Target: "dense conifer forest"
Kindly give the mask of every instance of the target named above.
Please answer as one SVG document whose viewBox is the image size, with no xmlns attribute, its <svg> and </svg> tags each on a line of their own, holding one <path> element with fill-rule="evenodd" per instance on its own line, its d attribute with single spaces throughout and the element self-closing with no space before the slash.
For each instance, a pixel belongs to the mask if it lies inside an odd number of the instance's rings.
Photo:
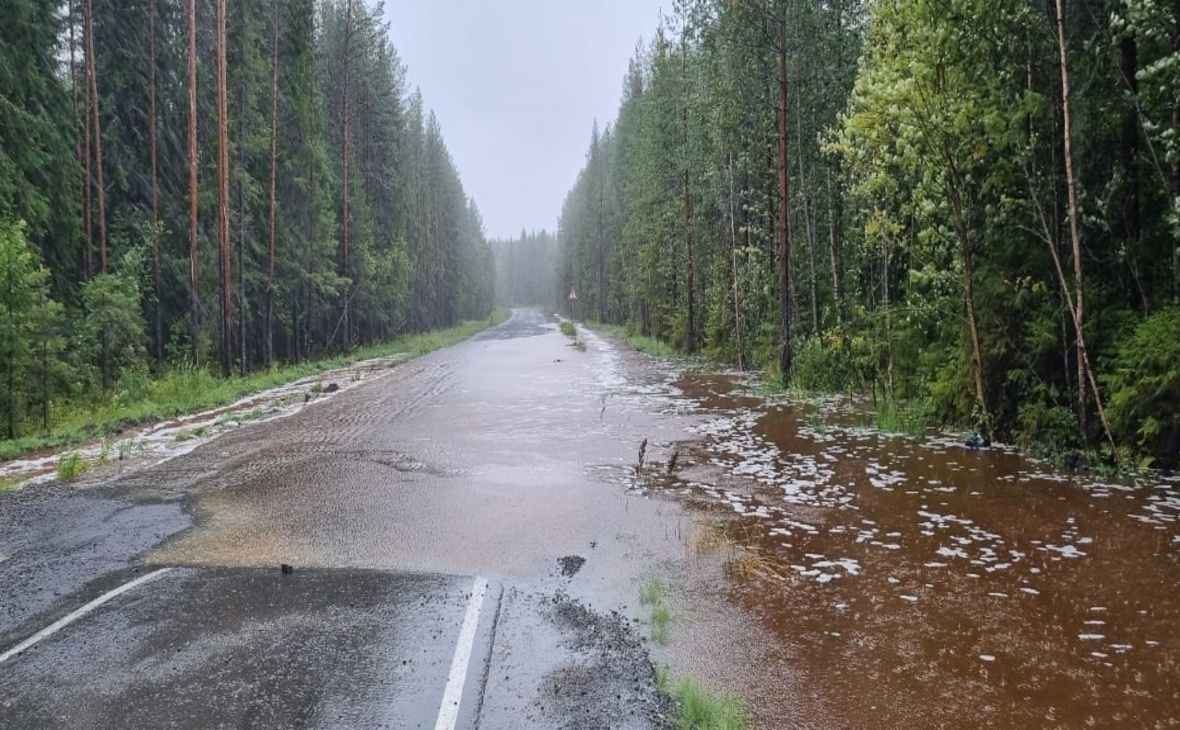
<svg viewBox="0 0 1180 730">
<path fill-rule="evenodd" d="M 0 439 L 47 432 L 72 409 L 136 397 L 151 380 L 182 370 L 213 370 L 224 376 L 256 372 L 489 315 L 494 294 L 493 262 L 478 210 L 464 189 L 437 120 L 418 91 L 412 91 L 379 9 L 359 0 L 6 0 L 0 30 L 0 409 Z"/>
<path fill-rule="evenodd" d="M 585 317 L 616 324 L 743 368 L 763 368 L 800 390 L 866 392 L 930 421 L 962 425 L 1057 453 L 1091 450 L 1176 462 L 1180 443 L 1180 2 L 1168 0 L 677 0 L 650 40 L 639 47 L 624 80 L 617 119 L 591 129 L 584 168 L 566 200 L 556 235 L 553 303 L 564 308 L 569 287 L 576 287 Z"/>
</svg>

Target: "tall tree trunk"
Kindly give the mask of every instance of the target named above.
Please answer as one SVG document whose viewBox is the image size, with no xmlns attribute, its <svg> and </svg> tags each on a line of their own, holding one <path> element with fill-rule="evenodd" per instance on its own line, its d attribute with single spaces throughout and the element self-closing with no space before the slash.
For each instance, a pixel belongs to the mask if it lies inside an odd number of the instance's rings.
<svg viewBox="0 0 1180 730">
<path fill-rule="evenodd" d="M 154 304 L 154 328 L 155 362 L 158 367 L 163 361 L 163 317 L 160 258 L 158 169 L 157 158 L 157 81 L 156 28 L 156 0 L 149 0 L 149 35 L 150 55 L 149 59 L 150 81 L 150 147 L 152 214 L 153 268 Z"/>
<path fill-rule="evenodd" d="M 216 24 L 217 28 L 217 80 L 218 152 L 218 234 L 221 284 L 220 289 L 220 354 L 222 375 L 228 378 L 232 373 L 233 356 L 232 349 L 233 336 L 232 321 L 232 263 L 230 253 L 230 228 L 228 124 L 226 30 L 226 0 L 218 0 Z"/>
<path fill-rule="evenodd" d="M 844 294 L 843 289 L 843 277 L 841 255 L 837 233 L 837 220 L 836 209 L 837 199 L 833 192 L 831 165 L 827 165 L 826 170 L 828 201 L 829 252 L 832 272 L 834 306 L 837 324 L 842 322 Z"/>
<path fill-rule="evenodd" d="M 686 265 L 687 320 L 685 350 L 690 353 L 694 352 L 696 344 L 694 291 L 695 287 L 695 268 L 693 238 L 693 218 L 690 181 L 690 173 L 686 168 L 684 172 L 685 218 L 685 235 L 687 260 Z"/>
<path fill-rule="evenodd" d="M 778 136 L 778 157 L 777 162 L 779 206 L 779 277 L 780 299 L 780 334 L 782 341 L 779 359 L 781 378 L 784 385 L 789 383 L 792 360 L 791 329 L 790 256 L 791 252 L 790 237 L 790 208 L 788 163 L 789 145 L 787 55 L 786 38 L 786 15 L 778 20 L 778 112 L 777 116 Z"/>
<path fill-rule="evenodd" d="M 87 0 L 87 14 L 85 27 L 87 64 L 90 92 L 94 142 L 99 226 L 100 258 L 100 271 L 104 274 L 107 270 L 107 241 L 105 211 L 105 195 L 103 165 L 102 138 L 97 80 L 96 58 L 94 49 L 93 4 L 92 0 Z"/>
<path fill-rule="evenodd" d="M 82 140 L 83 135 L 79 134 L 75 143 L 75 154 L 82 174 L 78 190 L 82 216 L 83 245 L 82 256 L 83 276 L 85 281 L 90 279 L 92 270 L 91 263 L 89 193 L 89 126 L 87 121 L 89 117 L 89 94 L 87 89 L 85 109 L 80 115 L 78 92 L 77 67 L 76 54 L 77 42 L 75 34 L 75 0 L 69 0 L 68 6 L 69 59 L 73 121 L 76 131 L 85 126 L 85 149 Z"/>
<path fill-rule="evenodd" d="M 815 207 L 810 199 L 804 196 L 804 210 L 808 245 L 809 263 L 809 277 L 812 326 L 812 334 L 819 333 L 819 312 L 816 254 L 816 230 L 817 224 L 814 217 L 815 213 Z"/>
<path fill-rule="evenodd" d="M 964 292 L 969 334 L 971 340 L 973 367 L 975 378 L 977 401 L 981 410 L 984 430 L 990 437 L 992 427 L 983 365 L 981 345 L 974 293 L 974 273 L 973 260 L 968 229 L 962 223 L 962 211 L 957 216 L 960 222 L 959 233 L 963 266 Z"/>
<path fill-rule="evenodd" d="M 1077 338 L 1078 405 L 1079 425 L 1083 439 L 1086 440 L 1086 382 L 1090 384 L 1102 424 L 1110 444 L 1112 458 L 1118 460 L 1117 449 L 1106 417 L 1097 383 L 1089 360 L 1085 342 L 1083 283 L 1079 218 L 1075 177 L 1072 156 L 1072 132 L 1067 45 L 1064 23 L 1064 0 L 1056 0 L 1056 20 L 1061 72 L 1064 156 L 1068 193 L 1070 230 L 1073 254 L 1075 286 L 1075 301 L 1072 312 Z"/>
<path fill-rule="evenodd" d="M 9 353 L 3 358 L 6 366 L 7 384 L 7 395 L 6 412 L 7 440 L 15 440 L 15 413 L 16 409 L 15 392 L 15 377 L 16 353 Z M 10 265 L 5 267 L 7 290 L 7 296 L 5 300 L 6 320 L 13 321 L 14 284 L 14 266 Z"/>
<path fill-rule="evenodd" d="M 269 221 L 268 265 L 266 312 L 266 360 L 268 368 L 274 365 L 273 332 L 273 316 L 275 293 L 275 259 L 277 188 L 277 124 L 278 102 L 278 56 L 279 34 L 279 4 L 277 0 L 272 1 L 273 24 L 272 65 L 272 102 L 270 198 Z"/>
<path fill-rule="evenodd" d="M 1137 108 L 1138 81 L 1136 77 L 1138 66 L 1137 42 L 1135 37 L 1129 32 L 1120 39 L 1120 72 L 1130 98 L 1124 112 L 1121 145 L 1121 163 L 1123 179 L 1122 201 L 1123 237 L 1129 270 L 1138 293 L 1139 302 L 1145 315 L 1149 308 L 1146 294 L 1140 276 L 1139 260 L 1141 231 L 1139 164 L 1139 124 Z"/>
<path fill-rule="evenodd" d="M 728 160 L 729 182 L 730 193 L 729 198 L 729 224 L 731 243 L 731 265 L 734 324 L 734 338 L 738 369 L 744 370 L 744 354 L 741 331 L 741 315 L 739 281 L 736 212 L 739 203 L 735 195 L 735 187 L 733 167 L 734 161 L 732 152 L 730 151 Z"/>
<path fill-rule="evenodd" d="M 342 133 L 343 199 L 342 236 L 342 276 L 351 279 L 350 259 L 349 180 L 349 132 L 350 120 L 349 116 L 350 56 L 352 0 L 347 0 L 346 7 L 342 64 L 343 69 Z M 351 346 L 351 325 L 349 314 L 352 287 L 351 283 L 345 293 L 343 305 L 344 350 Z"/>
<path fill-rule="evenodd" d="M 1075 297 L 1074 312 L 1075 325 L 1078 329 L 1076 342 L 1077 356 L 1078 398 L 1077 402 L 1079 427 L 1083 440 L 1087 439 L 1086 426 L 1087 401 L 1086 397 L 1084 326 L 1084 294 L 1077 196 L 1072 154 L 1072 127 L 1070 101 L 1070 86 L 1068 69 L 1067 46 L 1064 22 L 1064 0 L 1056 0 L 1056 22 L 1061 74 L 1064 158 L 1068 196 L 1068 214 L 1073 256 Z"/>
<path fill-rule="evenodd" d="M 1173 0 L 1173 24 L 1171 49 L 1174 58 L 1180 57 L 1180 0 Z M 1173 260 L 1173 303 L 1180 306 L 1180 240 L 1174 243 Z M 1172 201 L 1180 201 L 1180 154 L 1177 154 L 1173 164 L 1172 177 Z M 1180 140 L 1180 97 L 1177 97 L 1173 109 L 1173 127 L 1174 139 Z M 1173 206 L 1180 206 L 1180 202 L 1174 202 Z M 1180 210 L 1175 210 L 1175 214 L 1180 216 Z"/>
<path fill-rule="evenodd" d="M 198 160 L 197 79 L 197 53 L 196 0 L 189 0 L 189 57 L 188 61 L 189 81 L 189 192 L 190 246 L 190 338 L 192 364 L 194 368 L 200 368 L 199 294 L 198 289 L 199 250 L 198 239 Z"/>
<path fill-rule="evenodd" d="M 238 186 L 239 197 L 238 276 L 238 286 L 239 372 L 244 377 L 249 371 L 249 354 L 247 337 L 248 315 L 248 303 L 246 294 L 245 259 L 247 224 L 246 183 L 243 175 L 239 175 Z M 243 71 L 239 85 L 239 101 L 238 164 L 240 169 L 245 169 L 247 155 L 245 141 L 246 95 L 245 73 Z M 241 54 L 245 56 L 246 32 L 241 32 Z"/>
</svg>

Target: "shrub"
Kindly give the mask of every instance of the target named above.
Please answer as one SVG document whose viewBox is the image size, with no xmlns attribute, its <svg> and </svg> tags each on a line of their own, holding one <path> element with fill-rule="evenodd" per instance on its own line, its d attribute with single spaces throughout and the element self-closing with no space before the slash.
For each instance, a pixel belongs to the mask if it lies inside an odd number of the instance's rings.
<svg viewBox="0 0 1180 730">
<path fill-rule="evenodd" d="M 65 483 L 71 483 L 88 470 L 89 465 L 78 452 L 73 452 L 62 457 L 59 461 L 57 469 L 57 476 L 60 482 Z"/>
<path fill-rule="evenodd" d="M 1180 446 L 1180 308 L 1174 307 L 1155 313 L 1140 322 L 1132 336 L 1120 343 L 1112 367 L 1102 378 L 1110 394 L 1108 408 L 1111 425 L 1117 439 L 1125 444 L 1132 444 L 1144 454 L 1176 460 Z"/>
</svg>

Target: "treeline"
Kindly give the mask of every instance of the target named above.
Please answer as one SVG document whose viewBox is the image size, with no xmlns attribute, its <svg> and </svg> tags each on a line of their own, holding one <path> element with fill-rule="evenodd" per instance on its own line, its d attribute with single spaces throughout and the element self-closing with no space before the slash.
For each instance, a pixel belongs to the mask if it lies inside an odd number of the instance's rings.
<svg viewBox="0 0 1180 730">
<path fill-rule="evenodd" d="M 217 367 L 226 375 L 300 361 L 488 314 L 495 293 L 493 263 L 478 210 L 464 190 L 437 123 L 418 92 L 407 93 L 405 71 L 377 9 L 360 0 L 7 0 L 0 35 L 0 375 L 1 436 L 51 428 L 56 413 L 81 398 L 110 397 L 157 372 L 176 367 Z"/>
<path fill-rule="evenodd" d="M 575 285 L 590 315 L 744 367 L 771 369 L 787 383 L 806 389 L 867 391 L 938 418 L 1055 450 L 1099 447 L 1112 456 L 1128 450 L 1176 461 L 1180 449 L 1180 4 L 1170 0 L 992 0 L 681 0 L 632 61 L 615 124 L 593 132 L 585 166 L 568 196 L 559 223 L 558 289 Z"/>
<path fill-rule="evenodd" d="M 555 280 L 554 276 L 557 246 L 557 238 L 546 230 L 531 233 L 523 231 L 518 239 L 493 239 L 490 244 L 494 253 L 497 279 L 496 290 L 496 305 L 501 306 L 547 306 L 555 300 Z"/>
</svg>

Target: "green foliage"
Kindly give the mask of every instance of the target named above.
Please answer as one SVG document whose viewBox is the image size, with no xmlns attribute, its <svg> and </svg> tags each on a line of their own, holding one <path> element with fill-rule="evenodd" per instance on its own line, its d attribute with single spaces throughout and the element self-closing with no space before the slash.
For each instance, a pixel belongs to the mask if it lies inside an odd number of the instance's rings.
<svg viewBox="0 0 1180 730">
<path fill-rule="evenodd" d="M 670 694 L 678 706 L 674 720 L 677 730 L 745 730 L 749 725 L 749 718 L 742 701 L 738 698 L 723 694 L 710 689 L 694 679 L 686 678 L 673 683 L 666 677 L 666 670 L 663 680 L 657 683 L 671 689 Z"/>
<path fill-rule="evenodd" d="M 58 479 L 61 483 L 66 484 L 73 482 L 89 469 L 89 464 L 79 453 L 73 452 L 62 457 L 59 461 L 56 474 Z"/>
<path fill-rule="evenodd" d="M 230 330 L 220 333 L 221 262 L 217 245 L 217 100 L 215 15 L 206 3 L 197 3 L 196 120 L 189 120 L 188 6 L 160 1 L 46 6 L 29 0 L 12 0 L 0 29 L 0 254 L 7 278 L 0 299 L 0 435 L 7 439 L 0 451 L 84 438 L 108 428 L 107 414 L 149 417 L 158 410 L 150 393 L 187 365 L 197 370 L 227 349 L 240 373 L 267 371 L 279 363 L 301 363 L 490 315 L 494 303 L 495 263 L 477 207 L 466 194 L 437 122 L 419 94 L 409 95 L 401 62 L 377 7 L 344 0 L 230 3 L 227 33 L 229 129 Z M 197 123 L 196 241 L 189 241 L 188 122 Z M 197 393 L 164 397 L 180 409 L 221 387 L 204 381 Z M 344 266 L 344 167 L 348 165 L 349 258 Z M 352 135 L 346 161 L 342 135 L 345 106 Z M 97 87 L 96 107 L 88 97 L 91 70 Z M 82 38 L 92 28 L 93 54 Z"/>
<path fill-rule="evenodd" d="M 102 387 L 105 392 L 124 373 L 138 368 L 145 369 L 146 327 L 141 307 L 141 284 L 144 272 L 145 255 L 143 248 L 131 248 L 122 256 L 114 273 L 100 273 L 84 285 L 82 298 L 86 317 L 82 329 L 83 340 L 90 354 L 89 361 L 99 363 L 102 370 Z"/>
<path fill-rule="evenodd" d="M 568 337 L 574 338 L 577 334 L 576 326 L 570 320 L 563 320 L 560 324 L 560 329 L 562 333 Z"/>
<path fill-rule="evenodd" d="M 57 330 L 62 316 L 62 307 L 49 298 L 49 271 L 41 265 L 36 254 L 29 246 L 25 237 L 25 225 L 0 218 L 0 342 L 0 411 L 6 414 L 5 423 L 0 424 L 9 439 L 17 437 L 19 415 L 39 400 L 43 410 L 47 411 L 50 398 L 54 389 L 55 363 L 62 348 L 61 338 Z"/>
<path fill-rule="evenodd" d="M 595 324 L 594 328 L 607 332 L 623 340 L 627 345 L 636 350 L 658 358 L 667 359 L 674 358 L 677 354 L 676 348 L 661 340 L 636 333 L 630 327 L 600 324 Z"/>
<path fill-rule="evenodd" d="M 860 363 L 868 354 L 857 350 L 864 350 L 864 337 L 850 338 L 837 329 L 796 340 L 791 376 L 791 387 L 802 391 L 835 393 L 846 392 L 858 392 L 864 388 Z"/>
<path fill-rule="evenodd" d="M 1043 8 L 1014 0 L 922 2 L 841 0 L 819 3 L 737 3 L 720 0 L 680 1 L 630 64 L 614 124 L 592 129 L 584 167 L 564 202 L 557 234 L 554 306 L 564 307 L 569 286 L 576 286 L 585 315 L 720 361 L 735 362 L 778 382 L 782 316 L 792 319 L 790 388 L 871 392 L 884 404 L 880 420 L 890 430 L 912 431 L 931 421 L 976 428 L 1051 450 L 1088 448 L 1101 430 L 1091 393 L 1085 424 L 1078 424 L 1077 339 L 1066 299 L 1076 301 L 1062 159 L 1060 53 Z M 1123 442 L 1158 457 L 1175 453 L 1169 369 L 1132 353 L 1131 336 L 1180 292 L 1179 136 L 1173 119 L 1180 59 L 1169 30 L 1180 20 L 1174 2 L 1122 0 L 1099 14 L 1066 2 L 1067 55 L 1074 80 L 1071 99 L 1088 351 L 1099 374 L 1112 367 L 1120 374 L 1099 378 Z M 778 23 L 786 29 L 790 197 L 778 199 Z M 787 292 L 780 291 L 778 230 L 787 211 L 791 244 Z M 1067 290 L 1059 282 L 1052 253 L 1061 255 Z M 896 403 L 922 403 L 919 414 Z"/>
<path fill-rule="evenodd" d="M 1121 342 L 1115 354 L 1113 366 L 1104 380 L 1111 393 L 1108 409 L 1113 428 L 1124 443 L 1133 444 L 1144 453 L 1162 455 L 1174 460 L 1180 457 L 1180 306 L 1161 311 L 1143 320 L 1129 337 Z"/>
<path fill-rule="evenodd" d="M 881 432 L 887 434 L 901 434 L 909 436 L 919 436 L 936 424 L 930 405 L 923 401 L 900 403 L 891 397 L 878 401 L 874 410 L 874 425 Z"/>
<path fill-rule="evenodd" d="M 645 581 L 641 587 L 639 596 L 641 605 L 649 607 L 650 611 L 649 623 L 651 639 L 657 644 L 666 645 L 670 637 L 670 629 L 673 617 L 671 610 L 667 603 L 670 588 L 667 583 L 657 578 L 653 577 Z"/>
</svg>

